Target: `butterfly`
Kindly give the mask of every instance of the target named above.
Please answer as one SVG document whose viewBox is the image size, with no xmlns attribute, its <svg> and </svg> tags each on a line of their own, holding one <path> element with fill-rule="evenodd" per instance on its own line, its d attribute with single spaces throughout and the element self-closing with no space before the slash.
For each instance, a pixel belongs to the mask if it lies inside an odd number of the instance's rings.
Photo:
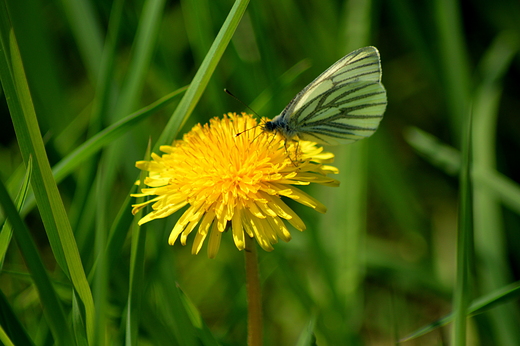
<svg viewBox="0 0 520 346">
<path fill-rule="evenodd" d="M 335 63 L 297 94 L 279 115 L 264 124 L 262 128 L 268 132 L 277 132 L 288 140 L 296 138 L 328 145 L 347 144 L 372 135 L 377 129 L 385 111 L 387 103 L 386 91 L 381 82 L 381 68 L 379 52 L 375 47 L 370 46 L 358 49 L 348 54 Z"/>
</svg>

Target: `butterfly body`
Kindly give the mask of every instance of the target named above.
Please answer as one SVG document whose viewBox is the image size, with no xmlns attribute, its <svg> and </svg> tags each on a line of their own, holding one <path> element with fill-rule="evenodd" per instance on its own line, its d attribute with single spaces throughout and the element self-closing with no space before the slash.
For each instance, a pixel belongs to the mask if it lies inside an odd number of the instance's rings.
<svg viewBox="0 0 520 346">
<path fill-rule="evenodd" d="M 269 132 L 278 132 L 287 139 L 296 139 L 307 140 L 329 145 L 350 143 L 370 136 L 375 132 L 386 108 L 387 100 L 385 89 L 381 82 L 381 70 L 379 53 L 375 47 L 365 47 L 352 52 L 335 63 L 295 96 L 279 115 L 264 124 L 263 129 Z"/>
</svg>

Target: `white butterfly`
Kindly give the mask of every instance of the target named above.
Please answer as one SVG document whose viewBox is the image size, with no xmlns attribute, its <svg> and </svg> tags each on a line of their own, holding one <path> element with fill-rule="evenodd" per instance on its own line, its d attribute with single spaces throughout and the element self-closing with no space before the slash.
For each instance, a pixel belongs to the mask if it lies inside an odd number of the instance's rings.
<svg viewBox="0 0 520 346">
<path fill-rule="evenodd" d="M 385 89 L 381 82 L 381 69 L 379 53 L 375 47 L 365 47 L 356 50 L 343 57 L 330 67 L 296 95 L 280 114 L 263 125 L 264 130 L 270 132 L 278 132 L 287 139 L 297 138 L 302 140 L 306 140 L 328 145 L 344 144 L 349 143 L 371 136 L 377 129 L 387 105 L 387 98 Z"/>
</svg>

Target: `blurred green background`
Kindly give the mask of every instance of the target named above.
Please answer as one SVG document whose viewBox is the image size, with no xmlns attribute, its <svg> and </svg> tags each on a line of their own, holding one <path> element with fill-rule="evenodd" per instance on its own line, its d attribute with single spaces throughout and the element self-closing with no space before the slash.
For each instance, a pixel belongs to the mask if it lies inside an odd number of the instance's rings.
<svg viewBox="0 0 520 346">
<path fill-rule="evenodd" d="M 327 148 L 335 153 L 341 188 L 313 187 L 307 189 L 330 209 L 325 216 L 291 203 L 308 227 L 304 233 L 292 229 L 292 242 L 277 244 L 271 254 L 260 250 L 266 345 L 389 345 L 451 312 L 456 282 L 460 155 L 467 119 L 472 115 L 471 145 L 473 162 L 471 199 L 474 232 L 467 248 L 470 254 L 470 288 L 466 296 L 471 300 L 496 292 L 520 278 L 520 116 L 520 58 L 520 2 L 515 0 L 475 1 L 434 0 L 340 1 L 252 0 L 194 110 L 178 132 L 177 139 L 195 124 L 226 113 L 247 111 L 242 104 L 222 92 L 225 87 L 262 116 L 275 117 L 304 86 L 342 56 L 359 47 L 373 45 L 380 50 L 384 84 L 388 93 L 388 107 L 378 132 L 370 139 L 347 146 Z M 153 146 L 176 135 L 175 129 L 159 138 L 181 99 L 181 95 L 74 165 L 73 172 L 59 179 L 59 189 L 96 305 L 93 344 L 186 345 L 244 345 L 247 331 L 244 255 L 235 248 L 227 231 L 217 258 L 210 261 L 205 254 L 191 255 L 191 237 L 187 247 L 167 245 L 167 237 L 180 214 L 147 224 L 140 234 L 138 264 L 132 258 L 131 214 L 126 199 L 139 173 L 134 163 L 144 158 L 149 138 Z M 8 37 L 10 24 L 16 37 L 49 162 L 52 167 L 105 128 L 192 81 L 233 6 L 233 1 L 186 0 L 178 1 L 2 0 L 4 38 Z M 0 325 L 15 344 L 51 345 L 56 341 L 18 244 L 3 232 L 2 247 Z M 84 310 L 50 243 L 39 213 L 28 196 L 23 215 L 64 310 L 67 323 L 63 328 L 74 330 L 76 344 L 87 344 L 78 331 L 84 329 Z M 515 293 L 490 310 L 468 320 L 468 345 L 520 345 L 520 306 Z M 25 167 L 4 93 L 1 98 L 0 175 L 15 197 L 23 178 Z M 441 327 L 402 345 L 449 345 L 450 327 Z M 137 298 L 137 312 L 128 324 L 129 295 Z M 186 112 L 177 111 L 174 122 L 181 125 Z M 132 278 L 143 266 L 143 279 L 136 283 Z M 96 259 L 103 264 L 101 274 L 93 271 Z M 198 79 L 192 85 L 205 86 Z"/>
</svg>

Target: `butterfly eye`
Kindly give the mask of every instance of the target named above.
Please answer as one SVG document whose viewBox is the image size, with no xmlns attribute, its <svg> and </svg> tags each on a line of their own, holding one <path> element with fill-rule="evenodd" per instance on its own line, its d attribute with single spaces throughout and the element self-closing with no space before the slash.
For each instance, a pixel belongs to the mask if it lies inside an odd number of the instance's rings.
<svg viewBox="0 0 520 346">
<path fill-rule="evenodd" d="M 269 121 L 264 124 L 264 129 L 269 132 L 270 132 L 274 131 L 276 127 L 275 123 L 271 122 L 273 121 Z"/>
</svg>

